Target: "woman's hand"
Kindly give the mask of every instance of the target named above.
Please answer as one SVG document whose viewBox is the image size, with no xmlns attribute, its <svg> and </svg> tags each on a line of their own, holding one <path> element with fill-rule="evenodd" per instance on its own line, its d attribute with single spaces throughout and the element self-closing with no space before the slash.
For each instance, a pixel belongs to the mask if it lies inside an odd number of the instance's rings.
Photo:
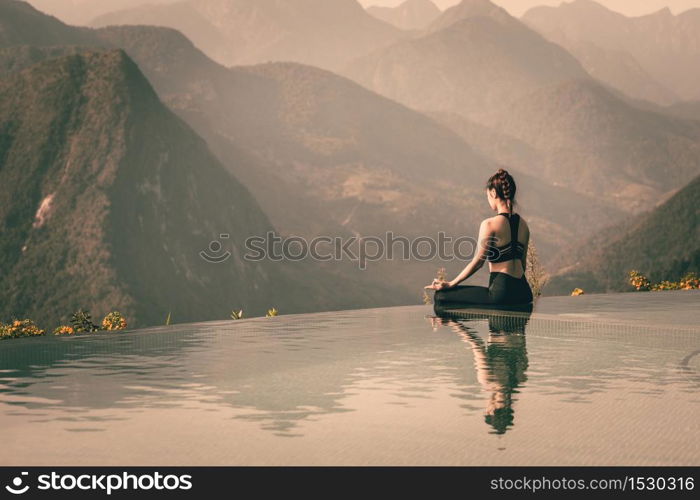
<svg viewBox="0 0 700 500">
<path fill-rule="evenodd" d="M 434 279 L 431 285 L 425 286 L 425 289 L 430 289 L 438 291 L 451 288 L 452 286 L 450 283 L 444 280 Z"/>
</svg>

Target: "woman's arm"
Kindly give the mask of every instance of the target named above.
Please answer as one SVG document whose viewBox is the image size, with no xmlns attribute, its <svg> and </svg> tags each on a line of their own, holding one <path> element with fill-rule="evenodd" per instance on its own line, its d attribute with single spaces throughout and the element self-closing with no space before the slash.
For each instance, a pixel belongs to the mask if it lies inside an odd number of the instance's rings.
<svg viewBox="0 0 700 500">
<path fill-rule="evenodd" d="M 457 277 L 448 283 L 448 289 L 456 286 L 467 279 L 479 270 L 483 265 L 488 254 L 488 247 L 492 234 L 488 219 L 482 222 L 480 226 L 476 251 L 472 260 Z"/>
</svg>

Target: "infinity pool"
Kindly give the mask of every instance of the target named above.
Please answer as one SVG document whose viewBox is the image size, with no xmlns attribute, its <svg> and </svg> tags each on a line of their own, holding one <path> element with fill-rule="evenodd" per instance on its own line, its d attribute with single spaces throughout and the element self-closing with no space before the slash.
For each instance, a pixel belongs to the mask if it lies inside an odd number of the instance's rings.
<svg viewBox="0 0 700 500">
<path fill-rule="evenodd" d="M 450 318 L 435 319 L 429 305 L 184 325 L 86 337 L 17 339 L 0 342 L 0 465 L 380 464 L 569 465 L 700 465 L 700 292 L 683 291 L 541 299 L 533 314 L 461 312 Z"/>
</svg>

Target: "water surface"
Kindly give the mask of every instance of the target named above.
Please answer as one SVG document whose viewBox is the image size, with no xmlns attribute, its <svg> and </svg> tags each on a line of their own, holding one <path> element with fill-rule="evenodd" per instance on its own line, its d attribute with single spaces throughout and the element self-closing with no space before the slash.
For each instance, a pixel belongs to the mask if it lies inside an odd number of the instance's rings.
<svg viewBox="0 0 700 500">
<path fill-rule="evenodd" d="M 433 318 L 431 308 L 422 306 L 293 316 L 163 327 L 131 332 L 68 338 L 17 339 L 0 342 L 0 422 L 3 465 L 61 465 L 318 464 L 635 465 L 699 465 L 699 458 L 700 294 L 686 291 L 542 299 L 533 315 L 464 313 L 453 318 Z"/>
</svg>

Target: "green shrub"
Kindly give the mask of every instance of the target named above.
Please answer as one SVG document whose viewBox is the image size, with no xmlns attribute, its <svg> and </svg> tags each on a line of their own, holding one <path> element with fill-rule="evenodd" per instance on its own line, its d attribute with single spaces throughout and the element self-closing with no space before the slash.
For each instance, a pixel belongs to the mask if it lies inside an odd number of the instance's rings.
<svg viewBox="0 0 700 500">
<path fill-rule="evenodd" d="M 73 328 L 76 333 L 86 333 L 94 332 L 98 331 L 98 326 L 93 323 L 89 311 L 79 310 L 73 314 L 71 320 L 71 324 Z"/>
</svg>

